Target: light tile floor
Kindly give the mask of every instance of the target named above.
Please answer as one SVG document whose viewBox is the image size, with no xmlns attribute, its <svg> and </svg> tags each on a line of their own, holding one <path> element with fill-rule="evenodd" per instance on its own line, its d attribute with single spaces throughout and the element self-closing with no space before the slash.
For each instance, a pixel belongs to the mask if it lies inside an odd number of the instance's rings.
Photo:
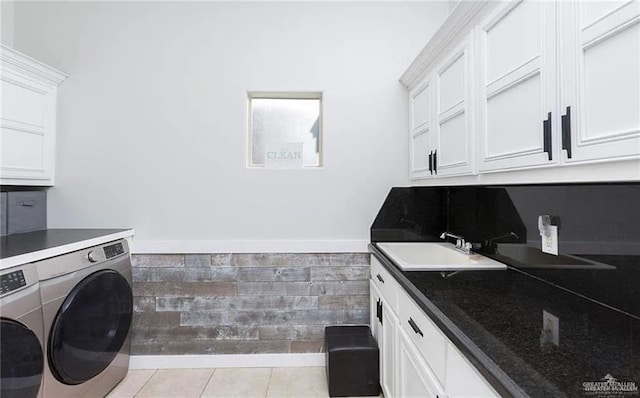
<svg viewBox="0 0 640 398">
<path fill-rule="evenodd" d="M 114 398 L 139 397 L 168 398 L 228 397 L 239 398 L 290 398 L 328 398 L 328 392 L 324 367 L 303 367 L 301 368 L 237 368 L 130 370 L 125 378 L 106 398 Z"/>
</svg>

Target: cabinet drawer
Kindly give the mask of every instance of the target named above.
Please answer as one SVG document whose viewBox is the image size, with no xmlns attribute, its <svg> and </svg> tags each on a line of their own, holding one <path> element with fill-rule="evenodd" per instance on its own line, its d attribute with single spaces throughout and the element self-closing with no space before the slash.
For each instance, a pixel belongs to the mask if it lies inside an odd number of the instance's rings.
<svg viewBox="0 0 640 398">
<path fill-rule="evenodd" d="M 400 323 L 411 341 L 413 342 L 420 353 L 438 379 L 440 383 L 444 385 L 445 377 L 447 341 L 444 336 L 435 325 L 403 290 L 399 294 L 399 310 Z"/>
<path fill-rule="evenodd" d="M 383 298 L 395 313 L 398 314 L 398 292 L 401 290 L 400 286 L 397 282 L 378 260 L 372 255 L 371 258 L 371 279 L 380 292 Z"/>
<path fill-rule="evenodd" d="M 7 192 L 8 201 L 7 216 L 7 233 L 12 234 L 46 229 L 46 192 L 42 191 L 30 191 L 26 192 Z"/>
</svg>

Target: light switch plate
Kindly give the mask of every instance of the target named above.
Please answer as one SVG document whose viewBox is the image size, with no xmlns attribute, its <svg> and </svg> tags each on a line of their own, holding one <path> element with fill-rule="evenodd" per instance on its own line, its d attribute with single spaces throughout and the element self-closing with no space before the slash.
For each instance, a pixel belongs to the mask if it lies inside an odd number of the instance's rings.
<svg viewBox="0 0 640 398">
<path fill-rule="evenodd" d="M 542 235 L 542 251 L 546 253 L 558 256 L 558 227 L 553 225 L 548 227 L 550 232 L 549 236 Z"/>
</svg>

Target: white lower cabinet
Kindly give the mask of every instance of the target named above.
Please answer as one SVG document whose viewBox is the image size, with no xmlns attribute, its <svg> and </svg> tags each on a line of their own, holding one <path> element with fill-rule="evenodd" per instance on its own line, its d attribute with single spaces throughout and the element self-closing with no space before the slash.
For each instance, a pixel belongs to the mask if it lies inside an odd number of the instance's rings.
<svg viewBox="0 0 640 398">
<path fill-rule="evenodd" d="M 374 336 L 378 344 L 380 359 L 380 384 L 385 397 L 393 397 L 397 395 L 395 390 L 397 377 L 395 364 L 396 362 L 395 357 L 397 342 L 397 331 L 398 319 L 388 302 L 382 296 L 373 281 L 370 282 L 372 315 L 371 320 L 371 328 Z"/>
<path fill-rule="evenodd" d="M 434 374 L 443 385 L 444 385 L 446 364 L 446 349 L 447 339 L 437 327 L 409 297 L 405 290 L 399 291 L 399 300 L 400 306 L 399 311 L 401 327 L 428 365 Z"/>
<path fill-rule="evenodd" d="M 497 397 L 498 395 L 488 383 L 458 350 L 456 347 L 449 343 L 447 347 L 446 374 L 445 388 L 449 397 L 467 397 L 471 398 L 482 397 Z"/>
<path fill-rule="evenodd" d="M 437 379 L 416 349 L 410 339 L 401 327 L 398 330 L 399 339 L 398 337 L 398 396 L 410 398 L 423 398 L 432 397 L 443 398 L 446 396 Z"/>
<path fill-rule="evenodd" d="M 471 363 L 459 351 L 436 325 L 420 308 L 377 259 L 371 256 L 371 278 L 370 282 L 371 316 L 370 320 L 372 333 L 377 342 L 380 353 L 380 385 L 386 398 L 399 397 L 403 398 L 418 397 L 471 397 L 478 398 L 499 396 Z"/>
<path fill-rule="evenodd" d="M 382 304 L 382 330 L 383 337 L 380 349 L 382 353 L 381 370 L 381 386 L 385 396 L 395 396 L 397 374 L 395 373 L 396 369 L 394 358 L 397 347 L 398 318 L 386 303 Z"/>
</svg>

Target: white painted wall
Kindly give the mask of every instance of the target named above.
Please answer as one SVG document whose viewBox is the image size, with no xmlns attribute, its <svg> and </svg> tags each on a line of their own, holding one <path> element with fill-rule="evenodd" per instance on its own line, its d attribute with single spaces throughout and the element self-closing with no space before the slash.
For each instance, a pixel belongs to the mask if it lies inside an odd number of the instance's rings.
<svg viewBox="0 0 640 398">
<path fill-rule="evenodd" d="M 0 3 L 0 43 L 1 43 L 10 47 L 13 47 L 14 43 L 14 1 L 6 1 L 2 0 Z"/>
<path fill-rule="evenodd" d="M 271 240 L 285 241 L 276 250 L 287 250 L 286 241 L 354 241 L 364 249 L 371 223 L 391 186 L 408 183 L 406 93 L 398 78 L 448 14 L 447 1 L 418 3 L 312 3 L 78 2 L 19 2 L 15 8 L 15 48 L 66 72 L 71 77 L 60 87 L 56 184 L 49 192 L 49 227 L 135 227 L 137 243 L 189 241 L 193 252 L 204 249 L 193 241 L 260 241 Z M 250 170 L 246 168 L 246 91 L 322 91 L 324 100 L 324 167 L 317 170 Z M 310 243 L 305 250 L 327 249 Z"/>
</svg>

